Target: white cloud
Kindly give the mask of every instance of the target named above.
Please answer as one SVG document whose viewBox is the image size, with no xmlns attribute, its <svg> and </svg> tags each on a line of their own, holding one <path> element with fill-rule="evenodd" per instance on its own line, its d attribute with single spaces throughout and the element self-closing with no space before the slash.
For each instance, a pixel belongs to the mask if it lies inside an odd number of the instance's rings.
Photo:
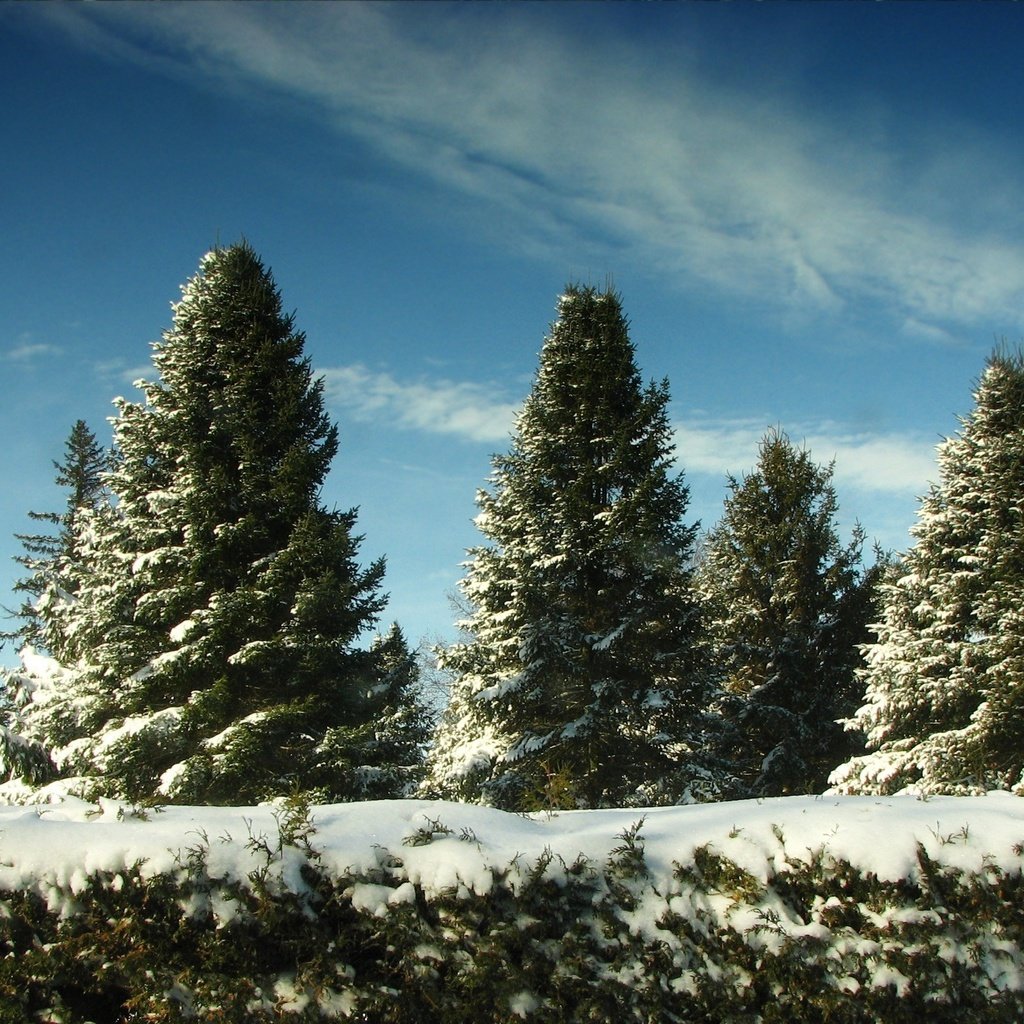
<svg viewBox="0 0 1024 1024">
<path fill-rule="evenodd" d="M 936 475 L 935 445 L 939 441 L 912 434 L 859 431 L 840 424 L 826 422 L 817 424 L 798 424 L 785 430 L 795 445 L 805 446 L 819 465 L 834 461 L 834 481 L 837 487 L 882 494 L 923 494 Z M 729 474 L 739 477 L 756 466 L 759 443 L 771 425 L 751 419 L 725 419 L 693 418 L 676 424 L 675 431 L 679 464 L 688 475 L 698 473 L 724 477 Z"/>
<path fill-rule="evenodd" d="M 497 388 L 470 382 L 422 379 L 411 382 L 400 382 L 389 373 L 372 371 L 364 366 L 357 364 L 319 371 L 325 382 L 325 395 L 332 406 L 343 407 L 357 419 L 437 434 L 454 435 L 473 442 L 503 442 L 508 440 L 519 405 L 504 398 Z"/>
<path fill-rule="evenodd" d="M 328 403 L 362 421 L 431 434 L 453 435 L 472 442 L 503 443 L 509 440 L 521 403 L 510 401 L 497 385 L 442 379 L 399 380 L 389 372 L 374 371 L 360 364 L 322 370 Z M 785 430 L 795 445 L 805 446 L 820 465 L 835 461 L 834 478 L 837 487 L 879 494 L 923 494 L 936 475 L 935 447 L 939 440 L 911 433 L 883 433 L 859 430 L 837 423 L 798 423 Z M 755 467 L 760 442 L 772 424 L 751 418 L 720 419 L 694 415 L 673 424 L 678 465 L 688 477 L 699 474 L 724 480 L 729 473 L 738 478 Z"/>
<path fill-rule="evenodd" d="M 845 430 L 837 425 L 825 424 L 820 427 L 818 432 L 808 431 L 804 442 L 821 462 L 835 459 L 835 480 L 838 487 L 851 487 L 862 491 L 923 494 L 928 488 L 929 483 L 937 479 L 936 448 L 939 438 L 929 440 L 919 436 L 895 433 L 877 434 Z"/>
<path fill-rule="evenodd" d="M 3 352 L 0 356 L 4 361 L 26 363 L 33 361 L 41 357 L 60 354 L 62 350 L 57 346 L 44 343 L 34 343 L 24 337 L 16 346 Z"/>
<path fill-rule="evenodd" d="M 514 244 L 571 258 L 581 244 L 615 246 L 672 278 L 792 309 L 837 313 L 863 303 L 933 340 L 957 325 L 1016 328 L 1024 310 L 1024 248 L 1015 237 L 960 227 L 946 210 L 972 203 L 966 192 L 929 210 L 923 197 L 896 183 L 890 168 L 910 164 L 918 181 L 948 158 L 949 140 L 931 152 L 909 152 L 896 133 L 857 138 L 778 95 L 751 96 L 711 86 L 684 66 L 657 65 L 623 40 L 588 36 L 586 47 L 556 31 L 556 22 L 542 17 L 488 15 L 473 7 L 363 4 L 289 5 L 55 6 L 50 15 L 99 46 L 106 31 L 110 53 L 152 63 L 156 47 L 163 67 L 175 59 L 180 72 L 235 86 L 256 83 L 291 96 L 346 133 L 358 135 L 394 162 L 504 213 L 500 229 L 515 235 Z M 990 154 L 977 154 L 967 165 L 991 167 Z"/>
<path fill-rule="evenodd" d="M 143 379 L 153 381 L 159 376 L 152 363 L 130 366 L 121 358 L 95 362 L 92 367 L 93 371 L 100 378 L 119 384 L 134 386 L 136 381 Z"/>
<path fill-rule="evenodd" d="M 909 316 L 904 322 L 900 332 L 906 336 L 919 338 L 929 342 L 945 346 L 960 346 L 964 345 L 964 339 L 956 335 L 952 332 L 936 325 L 924 322 Z"/>
</svg>

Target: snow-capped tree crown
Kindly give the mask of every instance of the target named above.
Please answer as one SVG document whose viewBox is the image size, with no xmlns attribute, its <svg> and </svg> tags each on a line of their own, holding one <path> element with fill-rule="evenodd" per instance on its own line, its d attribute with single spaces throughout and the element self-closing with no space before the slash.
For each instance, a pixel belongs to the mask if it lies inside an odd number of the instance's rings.
<svg viewBox="0 0 1024 1024">
<path fill-rule="evenodd" d="M 412 695 L 409 686 L 382 687 L 382 660 L 399 660 L 400 635 L 369 651 L 357 643 L 383 608 L 383 560 L 359 567 L 354 512 L 327 511 L 318 496 L 339 443 L 291 316 L 284 315 L 274 278 L 245 243 L 210 252 L 174 307 L 172 326 L 153 348 L 157 380 L 142 383 L 144 402 L 118 401 L 114 429 L 117 463 L 107 479 L 113 498 L 82 518 L 78 531 L 83 584 L 62 612 L 61 631 L 68 642 L 60 664 L 25 666 L 26 722 L 35 718 L 33 737 L 48 746 L 58 775 L 82 774 L 100 792 L 140 799 L 225 802 L 257 800 L 298 787 L 337 799 L 358 795 L 369 780 L 392 779 L 373 723 L 393 699 Z M 377 796 L 397 794 L 396 789 L 372 783 Z"/>
<path fill-rule="evenodd" d="M 63 512 L 28 512 L 31 519 L 46 526 L 47 533 L 16 535 L 25 552 L 15 560 L 30 573 L 15 584 L 15 591 L 26 595 L 21 607 L 15 614 L 22 622 L 16 630 L 0 633 L 0 639 L 14 640 L 20 645 L 26 643 L 41 651 L 50 651 L 61 643 L 60 631 L 55 629 L 52 615 L 43 611 L 47 607 L 53 608 L 78 590 L 76 574 L 77 554 L 84 521 L 105 499 L 105 477 L 112 464 L 111 454 L 98 443 L 95 435 L 84 420 L 77 420 L 66 439 L 64 460 L 54 461 L 55 483 L 67 494 Z"/>
<path fill-rule="evenodd" d="M 883 587 L 884 609 L 876 643 L 867 647 L 866 702 L 850 723 L 866 734 L 869 753 L 840 767 L 831 781 L 843 792 L 973 793 L 993 789 L 1024 791 L 1024 740 L 1019 709 L 1024 701 L 1024 621 L 1019 610 L 1024 599 L 1024 355 L 1000 349 L 990 357 L 974 393 L 975 407 L 956 434 L 938 446 L 939 481 L 921 502 L 913 533 L 916 542 Z"/>
<path fill-rule="evenodd" d="M 491 545 L 472 548 L 461 588 L 471 612 L 462 625 L 470 639 L 443 652 L 442 663 L 458 677 L 452 704 L 433 756 L 440 790 L 521 806 L 565 771 L 573 777 L 574 800 L 592 804 L 612 799 L 638 799 L 636 791 L 672 773 L 671 743 L 681 744 L 704 693 L 696 641 L 699 615 L 690 593 L 689 562 L 696 528 L 683 522 L 689 495 L 681 477 L 672 475 L 673 452 L 666 383 L 643 387 L 620 301 L 616 294 L 573 285 L 560 297 L 557 319 L 544 343 L 534 386 L 520 414 L 509 454 L 495 457 L 489 490 L 479 492 L 477 526 Z M 467 788 L 463 781 L 476 772 L 484 781 Z"/>
</svg>

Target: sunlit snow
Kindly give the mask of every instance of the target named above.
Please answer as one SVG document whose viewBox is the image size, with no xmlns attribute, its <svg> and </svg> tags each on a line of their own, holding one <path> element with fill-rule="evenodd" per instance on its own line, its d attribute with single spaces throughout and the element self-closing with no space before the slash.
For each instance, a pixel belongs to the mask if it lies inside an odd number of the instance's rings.
<svg viewBox="0 0 1024 1024">
<path fill-rule="evenodd" d="M 1024 800 L 996 792 L 985 797 L 916 799 L 911 797 L 799 797 L 661 808 L 578 811 L 524 816 L 473 805 L 412 800 L 364 802 L 313 807 L 313 843 L 326 870 L 340 874 L 372 872 L 391 851 L 401 856 L 407 881 L 431 894 L 454 888 L 486 894 L 494 883 L 493 869 L 534 862 L 548 850 L 569 865 L 581 854 L 597 864 L 605 862 L 625 832 L 641 818 L 646 862 L 654 883 L 671 880 L 674 864 L 692 862 L 694 850 L 706 844 L 764 882 L 772 871 L 785 870 L 786 860 L 805 861 L 821 850 L 887 882 L 916 875 L 919 844 L 934 861 L 974 872 L 991 863 L 1010 873 L 1022 869 L 1019 845 L 1024 834 Z M 105 800 L 96 806 L 69 797 L 56 804 L 0 807 L 0 828 L 5 850 L 0 867 L 0 889 L 34 889 L 46 897 L 54 891 L 73 892 L 73 879 L 99 871 L 117 874 L 139 864 L 145 876 L 175 871 L 201 836 L 209 839 L 210 872 L 245 883 L 256 865 L 252 837 L 277 838 L 280 810 L 272 805 L 242 808 L 173 806 L 149 811 L 143 821 L 122 804 Z M 361 911 L 377 915 L 412 897 L 412 888 L 362 884 L 352 895 Z M 281 885 L 301 890 L 301 850 L 286 848 L 278 868 Z M 409 838 L 434 832 L 433 842 L 409 845 Z"/>
</svg>

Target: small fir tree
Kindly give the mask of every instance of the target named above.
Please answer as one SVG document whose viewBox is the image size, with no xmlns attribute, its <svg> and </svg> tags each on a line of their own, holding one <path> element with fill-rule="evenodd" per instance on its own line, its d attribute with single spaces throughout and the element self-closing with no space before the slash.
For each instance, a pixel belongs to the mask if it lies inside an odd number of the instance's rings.
<svg viewBox="0 0 1024 1024">
<path fill-rule="evenodd" d="M 109 478 L 114 500 L 80 525 L 85 572 L 63 630 L 72 643 L 57 667 L 70 715 L 45 738 L 62 775 L 83 777 L 78 787 L 131 799 L 188 802 L 254 802 L 298 787 L 335 800 L 363 795 L 357 750 L 378 704 L 368 695 L 381 678 L 374 653 L 357 645 L 381 609 L 382 560 L 360 569 L 354 512 L 328 511 L 319 504 L 319 492 L 337 448 L 337 432 L 324 412 L 322 389 L 302 354 L 304 339 L 283 311 L 274 280 L 248 245 L 240 244 L 208 253 L 174 310 L 174 324 L 154 349 L 159 381 L 142 384 L 144 403 L 119 401 L 114 429 L 119 461 Z"/>
<path fill-rule="evenodd" d="M 420 687 L 420 672 L 416 657 L 409 649 L 404 635 L 398 624 L 393 624 L 389 632 L 376 638 L 371 649 L 376 677 L 368 696 L 373 708 L 364 741 L 357 751 L 363 793 L 366 798 L 396 798 L 410 796 L 423 778 L 424 754 L 432 733 L 433 715 L 426 709 Z"/>
<path fill-rule="evenodd" d="M 616 294 L 571 286 L 559 302 L 558 317 L 545 341 L 534 386 L 520 414 L 510 453 L 495 458 L 490 490 L 479 492 L 477 526 L 491 544 L 471 549 L 461 591 L 471 611 L 461 625 L 467 639 L 441 652 L 440 663 L 454 678 L 451 703 L 441 722 L 430 759 L 427 792 L 517 809 L 544 806 L 597 806 L 674 800 L 714 780 L 703 760 L 707 676 L 701 652 L 699 611 L 691 591 L 690 563 L 696 527 L 683 523 L 689 491 L 671 469 L 673 454 L 666 383 L 642 387 L 627 324 Z"/>
<path fill-rule="evenodd" d="M 877 570 L 861 568 L 863 532 L 857 527 L 849 546 L 841 546 L 836 529 L 837 497 L 831 482 L 833 469 L 816 465 L 807 451 L 795 448 L 784 433 L 774 429 L 761 441 L 757 468 L 740 480 L 731 477 L 723 517 L 708 538 L 697 576 L 708 613 L 716 663 L 722 675 L 725 756 L 734 764 L 742 795 L 781 795 L 822 792 L 830 770 L 855 751 L 837 720 L 849 716 L 859 706 L 862 690 L 855 672 L 861 663 L 859 645 L 867 641 Z"/>
<path fill-rule="evenodd" d="M 46 533 L 17 535 L 25 551 L 15 559 L 30 573 L 15 584 L 15 590 L 25 596 L 17 614 L 21 626 L 0 636 L 17 643 L 23 667 L 1 673 L 4 694 L 0 735 L 0 759 L 8 777 L 23 778 L 34 784 L 47 781 L 56 774 L 45 741 L 52 727 L 68 717 L 63 675 L 49 656 L 65 656 L 70 643 L 66 631 L 67 608 L 73 603 L 82 581 L 83 524 L 105 500 L 104 475 L 113 462 L 84 420 L 77 420 L 66 440 L 64 460 L 54 463 L 57 485 L 65 490 L 67 497 L 64 512 L 29 512 L 29 517 L 52 528 Z"/>
<path fill-rule="evenodd" d="M 912 534 L 916 542 L 882 587 L 883 609 L 877 641 L 866 648 L 866 701 L 849 724 L 865 733 L 869 752 L 837 768 L 830 780 L 839 793 L 974 794 L 1001 788 L 1024 794 L 1024 498 L 1024 355 L 999 351 L 990 358 L 975 392 L 975 408 L 956 434 L 938 448 L 939 481 L 922 501 Z"/>
<path fill-rule="evenodd" d="M 56 601 L 65 600 L 78 589 L 76 574 L 79 519 L 88 511 L 94 510 L 104 499 L 104 474 L 112 465 L 110 453 L 98 443 L 95 435 L 83 420 L 77 420 L 65 442 L 64 460 L 54 463 L 56 484 L 66 492 L 66 504 L 63 513 L 29 511 L 29 519 L 44 525 L 47 532 L 15 535 L 25 550 L 14 559 L 29 573 L 14 584 L 14 592 L 24 595 L 21 606 L 14 614 L 22 622 L 16 629 L 0 633 L 0 639 L 14 641 L 18 647 L 27 644 L 45 653 L 61 641 L 53 634 L 54 624 L 46 609 Z"/>
</svg>

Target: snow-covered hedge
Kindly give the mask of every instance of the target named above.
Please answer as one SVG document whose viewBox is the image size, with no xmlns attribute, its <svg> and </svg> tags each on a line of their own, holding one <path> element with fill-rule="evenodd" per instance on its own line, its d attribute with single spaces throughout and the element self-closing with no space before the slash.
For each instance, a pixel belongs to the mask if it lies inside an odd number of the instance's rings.
<svg viewBox="0 0 1024 1024">
<path fill-rule="evenodd" d="M 977 798 L 804 798 L 660 809 L 576 812 L 525 818 L 475 806 L 407 801 L 304 807 L 150 809 L 74 803 L 0 809 L 1 1022 L 346 1020 L 369 1022 L 659 1022 L 1016 1022 L 1024 1018 L 1024 888 L 1021 877 L 1024 800 L 996 794 Z"/>
</svg>

